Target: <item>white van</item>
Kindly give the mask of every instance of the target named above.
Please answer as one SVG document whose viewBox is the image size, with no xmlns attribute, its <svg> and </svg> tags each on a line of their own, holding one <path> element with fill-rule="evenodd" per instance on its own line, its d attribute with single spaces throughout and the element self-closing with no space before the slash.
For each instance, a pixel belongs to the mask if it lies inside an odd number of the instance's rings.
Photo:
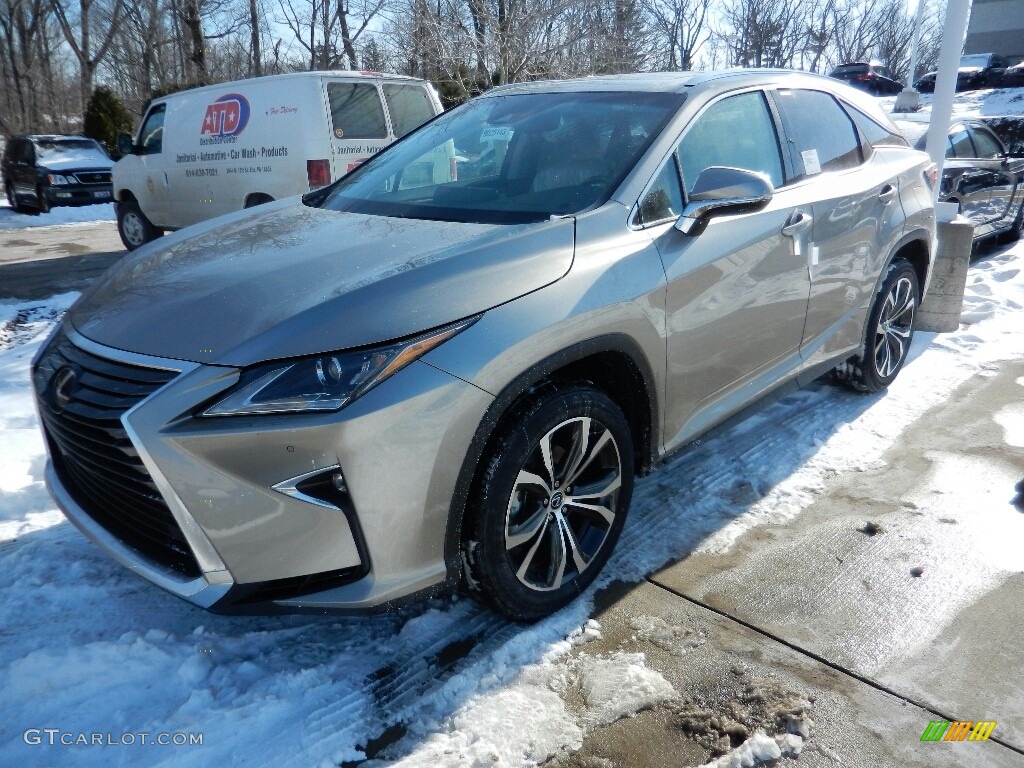
<svg viewBox="0 0 1024 768">
<path fill-rule="evenodd" d="M 443 110 L 432 85 L 416 78 L 368 72 L 301 72 L 205 86 L 153 100 L 134 139 L 122 134 L 117 143 L 125 156 L 113 166 L 113 190 L 121 239 L 130 251 L 168 231 L 220 215 L 325 186 Z"/>
</svg>

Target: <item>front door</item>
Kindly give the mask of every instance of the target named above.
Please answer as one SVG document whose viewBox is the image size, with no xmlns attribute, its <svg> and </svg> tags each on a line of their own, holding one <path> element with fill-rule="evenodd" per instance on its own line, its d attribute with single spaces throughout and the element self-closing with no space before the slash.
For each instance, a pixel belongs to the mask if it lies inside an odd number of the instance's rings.
<svg viewBox="0 0 1024 768">
<path fill-rule="evenodd" d="M 710 166 L 728 166 L 765 173 L 776 188 L 784 187 L 785 174 L 776 125 L 763 91 L 753 90 L 714 101 L 688 126 L 674 155 L 669 159 L 639 208 L 648 221 L 666 211 L 665 222 L 650 229 L 667 272 L 667 340 L 666 447 L 670 449 L 724 418 L 798 364 L 809 289 L 806 259 L 797 238 L 785 233 L 799 229 L 810 200 L 799 190 L 777 189 L 772 201 L 762 211 L 713 218 L 697 236 L 683 234 L 671 226 L 682 202 L 677 191 L 681 172 L 684 192 L 688 195 L 701 171 Z"/>
</svg>

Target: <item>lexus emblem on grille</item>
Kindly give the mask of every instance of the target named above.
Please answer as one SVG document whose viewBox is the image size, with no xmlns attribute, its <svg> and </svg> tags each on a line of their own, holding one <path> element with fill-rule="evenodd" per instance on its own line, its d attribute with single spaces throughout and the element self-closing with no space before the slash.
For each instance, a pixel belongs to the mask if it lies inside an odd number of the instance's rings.
<svg viewBox="0 0 1024 768">
<path fill-rule="evenodd" d="M 67 405 L 71 398 L 71 393 L 75 383 L 76 377 L 76 373 L 73 368 L 66 366 L 58 370 L 54 378 L 52 394 L 53 404 L 58 411 L 63 410 Z"/>
</svg>

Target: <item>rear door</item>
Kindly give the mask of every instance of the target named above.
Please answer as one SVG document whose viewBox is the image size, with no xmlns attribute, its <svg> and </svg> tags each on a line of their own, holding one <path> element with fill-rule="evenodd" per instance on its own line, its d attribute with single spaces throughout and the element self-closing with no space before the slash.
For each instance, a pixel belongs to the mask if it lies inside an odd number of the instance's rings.
<svg viewBox="0 0 1024 768">
<path fill-rule="evenodd" d="M 328 112 L 331 153 L 330 163 L 331 181 L 340 178 L 386 146 L 390 141 L 380 86 L 373 79 L 360 80 L 324 79 L 324 96 Z"/>
<path fill-rule="evenodd" d="M 945 172 L 952 176 L 949 196 L 959 202 L 962 213 L 978 227 L 986 225 L 993 220 L 989 201 L 994 180 L 991 169 L 979 165 L 975 148 L 965 125 L 956 124 L 952 127 L 947 144 Z"/>
<path fill-rule="evenodd" d="M 876 153 L 862 139 L 851 116 L 831 93 L 806 89 L 781 89 L 774 92 L 783 118 L 798 184 L 807 187 L 812 198 L 811 213 L 813 220 L 806 246 L 810 288 L 806 326 L 803 331 L 802 350 L 805 361 L 812 364 L 827 359 L 860 343 L 861 316 L 875 289 L 880 262 L 887 254 L 888 244 L 897 238 L 903 227 L 903 212 L 899 200 L 898 173 L 882 153 Z"/>
</svg>

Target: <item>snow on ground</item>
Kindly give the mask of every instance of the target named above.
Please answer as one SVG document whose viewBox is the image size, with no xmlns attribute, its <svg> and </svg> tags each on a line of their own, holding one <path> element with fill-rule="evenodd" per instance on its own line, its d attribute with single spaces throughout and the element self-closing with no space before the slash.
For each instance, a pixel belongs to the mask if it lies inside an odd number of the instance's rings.
<svg viewBox="0 0 1024 768">
<path fill-rule="evenodd" d="M 953 118 L 989 117 L 1024 114 L 1024 88 L 994 88 L 960 92 L 954 95 Z M 925 116 L 930 114 L 933 95 L 932 93 L 919 94 L 921 107 L 917 114 Z M 877 99 L 885 111 L 891 113 L 896 101 L 896 96 L 887 96 Z"/>
<path fill-rule="evenodd" d="M 16 213 L 9 205 L 6 197 L 0 195 L 0 230 L 31 228 L 99 222 L 115 222 L 116 218 L 113 204 L 109 203 L 72 207 L 55 207 L 47 214 L 25 213 Z"/>
<path fill-rule="evenodd" d="M 0 686 L 6 713 L 0 724 L 0 764 L 116 767 L 130 765 L 330 766 L 380 753 L 407 766 L 528 766 L 578 746 L 588 729 L 652 706 L 676 694 L 639 654 L 588 655 L 585 643 L 601 631 L 589 618 L 592 594 L 530 628 L 512 625 L 469 600 L 435 600 L 376 617 L 223 617 L 204 613 L 149 584 L 103 555 L 60 516 L 42 484 L 44 456 L 30 394 L 28 362 L 72 294 L 41 302 L 0 305 L 0 565 Z M 954 334 L 917 334 L 911 361 L 888 392 L 864 397 L 820 382 L 764 407 L 738 424 L 707 436 L 637 486 L 633 507 L 618 548 L 598 582 L 632 581 L 696 549 L 722 551 L 752 526 L 789 519 L 805 508 L 832 473 L 874 467 L 904 429 L 973 375 L 989 375 L 998 361 L 1024 356 L 1021 311 L 1024 307 L 1024 244 L 985 253 L 970 269 L 962 328 Z M 754 736 L 722 765 L 743 765 L 802 746 L 796 739 Z M 685 653 L 704 638 L 672 634 L 652 618 L 633 627 Z M 140 734 L 202 734 L 203 746 L 143 746 Z M 80 733 L 122 742 L 121 746 L 60 745 Z"/>
</svg>

